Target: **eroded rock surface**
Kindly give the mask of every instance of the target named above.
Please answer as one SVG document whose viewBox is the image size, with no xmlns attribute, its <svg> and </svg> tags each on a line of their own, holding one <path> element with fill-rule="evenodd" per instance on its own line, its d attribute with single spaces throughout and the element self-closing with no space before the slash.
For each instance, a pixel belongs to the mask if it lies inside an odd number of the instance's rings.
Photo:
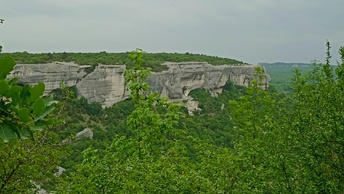
<svg viewBox="0 0 344 194">
<path fill-rule="evenodd" d="M 108 107 L 118 102 L 128 98 L 128 91 L 126 91 L 126 87 L 124 75 L 125 65 L 99 65 L 91 72 L 87 74 L 85 70 L 90 66 L 82 66 L 72 63 L 67 63 L 57 62 L 59 63 L 39 64 L 20 64 L 16 65 L 14 70 L 9 77 L 19 76 L 19 83 L 32 85 L 41 82 L 45 83 L 46 87 L 45 94 L 48 94 L 61 87 L 61 82 L 63 82 L 68 86 L 76 86 L 79 97 L 84 97 L 91 102 L 100 102 L 104 107 Z M 147 79 L 151 90 L 158 92 L 174 101 L 181 101 L 187 97 L 190 92 L 195 89 L 202 88 L 209 90 L 212 95 L 215 96 L 222 91 L 222 87 L 230 80 L 237 85 L 247 86 L 254 76 L 255 70 L 253 65 L 244 65 L 238 66 L 228 65 L 214 66 L 205 62 L 193 62 L 173 63 L 169 62 L 163 64 L 169 67 L 167 71 L 155 73 Z M 265 82 L 268 86 L 269 78 L 267 74 Z"/>
<path fill-rule="evenodd" d="M 79 97 L 83 96 L 87 99 L 92 102 L 100 102 L 103 106 L 107 107 L 111 106 L 116 103 L 125 99 L 128 97 L 127 92 L 125 88 L 125 80 L 124 76 L 125 66 L 123 65 L 113 66 L 115 65 L 100 65 L 95 68 L 93 72 L 89 74 L 78 82 L 76 85 Z"/>
<path fill-rule="evenodd" d="M 205 62 L 186 62 L 182 63 L 163 63 L 169 67 L 169 70 L 160 73 L 156 73 L 147 79 L 151 89 L 151 90 L 156 91 L 167 97 L 171 99 L 183 99 L 184 96 L 188 96 L 189 92 L 195 89 L 202 88 L 209 90 L 213 96 L 216 96 L 217 94 L 222 92 L 222 88 L 228 80 L 231 80 L 234 84 L 243 86 L 247 86 L 253 78 L 253 74 L 255 73 L 254 66 L 250 65 L 236 66 L 228 65 L 214 66 L 209 64 Z M 268 78 L 264 81 L 268 84 Z"/>
<path fill-rule="evenodd" d="M 8 77 L 19 77 L 19 84 L 36 84 L 40 82 L 45 83 L 45 95 L 61 87 L 62 80 L 66 86 L 75 86 L 86 74 L 85 69 L 90 66 L 80 66 L 76 64 L 72 63 L 64 63 L 56 62 L 58 63 L 38 64 L 20 64 L 16 65 L 13 71 Z"/>
</svg>

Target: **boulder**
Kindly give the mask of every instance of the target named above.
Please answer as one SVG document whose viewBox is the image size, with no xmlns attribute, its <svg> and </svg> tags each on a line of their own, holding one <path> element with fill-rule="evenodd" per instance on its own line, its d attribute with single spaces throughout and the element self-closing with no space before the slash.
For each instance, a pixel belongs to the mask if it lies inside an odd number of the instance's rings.
<svg viewBox="0 0 344 194">
<path fill-rule="evenodd" d="M 93 138 L 93 133 L 91 129 L 87 128 L 84 129 L 84 130 L 77 133 L 76 136 L 76 140 L 80 140 L 84 138 L 94 139 Z"/>
</svg>

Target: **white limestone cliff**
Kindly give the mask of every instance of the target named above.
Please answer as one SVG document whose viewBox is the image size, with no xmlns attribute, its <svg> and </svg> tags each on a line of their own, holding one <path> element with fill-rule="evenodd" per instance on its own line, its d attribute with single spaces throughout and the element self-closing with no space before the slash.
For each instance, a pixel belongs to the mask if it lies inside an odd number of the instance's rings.
<svg viewBox="0 0 344 194">
<path fill-rule="evenodd" d="M 163 63 L 169 67 L 169 70 L 159 73 L 155 73 L 147 79 L 150 86 L 151 90 L 156 91 L 167 97 L 171 99 L 182 99 L 187 96 L 193 90 L 199 88 L 203 88 L 209 90 L 213 96 L 217 96 L 217 94 L 222 92 L 222 88 L 228 80 L 232 81 L 235 85 L 247 86 L 254 76 L 255 70 L 253 65 L 244 65 L 238 66 L 228 65 L 214 66 L 209 64 L 205 62 L 185 62 L 181 63 Z M 267 79 L 264 81 L 268 84 L 269 79 L 267 75 Z"/>
<path fill-rule="evenodd" d="M 79 81 L 76 85 L 79 97 L 84 97 L 92 102 L 100 102 L 103 106 L 108 107 L 114 104 L 127 98 L 127 94 L 124 75 L 125 67 L 124 65 L 112 66 L 114 65 L 98 65 L 93 72 L 89 74 Z"/>
<path fill-rule="evenodd" d="M 85 69 L 90 66 L 82 66 L 72 63 L 66 63 L 54 62 L 56 63 L 38 64 L 19 64 L 14 67 L 14 69 L 8 77 L 10 78 L 15 77 L 19 77 L 19 84 L 28 84 L 33 85 L 42 82 L 45 84 L 45 95 L 46 95 L 57 89 L 61 87 L 61 83 L 64 82 L 65 85 L 70 87 L 76 85 L 86 74 Z"/>
<path fill-rule="evenodd" d="M 45 83 L 46 87 L 45 94 L 48 94 L 60 87 L 62 81 L 68 86 L 76 86 L 79 97 L 84 97 L 91 102 L 100 102 L 104 107 L 108 107 L 118 102 L 128 98 L 128 91 L 126 91 L 126 87 L 124 75 L 125 65 L 98 65 L 90 74 L 84 70 L 90 66 L 82 66 L 72 63 L 57 62 L 59 63 L 37 64 L 17 64 L 9 77 L 19 77 L 19 83 L 24 84 L 35 84 L 41 82 Z M 166 71 L 154 73 L 147 79 L 151 90 L 158 92 L 174 101 L 188 100 L 188 94 L 193 90 L 199 88 L 205 88 L 214 96 L 222 92 L 222 88 L 228 80 L 232 81 L 235 85 L 247 86 L 252 79 L 255 72 L 253 65 L 236 65 L 238 66 L 228 65 L 214 66 L 205 62 L 191 62 L 173 63 L 169 62 L 164 64 L 170 68 Z M 270 80 L 267 74 L 265 82 L 267 86 Z"/>
</svg>

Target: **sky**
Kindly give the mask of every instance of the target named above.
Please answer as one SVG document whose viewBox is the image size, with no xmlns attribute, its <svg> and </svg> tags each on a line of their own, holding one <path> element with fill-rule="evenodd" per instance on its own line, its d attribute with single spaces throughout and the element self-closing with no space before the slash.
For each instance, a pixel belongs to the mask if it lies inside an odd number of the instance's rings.
<svg viewBox="0 0 344 194">
<path fill-rule="evenodd" d="M 63 52 L 125 52 L 140 48 L 149 53 L 163 52 L 172 53 L 182 53 L 186 52 L 231 58 L 253 64 L 261 62 L 309 62 L 313 60 L 325 61 L 326 39 L 331 43 L 332 49 L 333 61 L 340 60 L 338 52 L 339 47 L 344 45 L 344 0 L 0 0 L 0 18 L 5 19 L 4 23 L 0 25 L 0 43 L 3 47 L 3 52 L 17 52 L 26 51 L 32 53 Z"/>
</svg>

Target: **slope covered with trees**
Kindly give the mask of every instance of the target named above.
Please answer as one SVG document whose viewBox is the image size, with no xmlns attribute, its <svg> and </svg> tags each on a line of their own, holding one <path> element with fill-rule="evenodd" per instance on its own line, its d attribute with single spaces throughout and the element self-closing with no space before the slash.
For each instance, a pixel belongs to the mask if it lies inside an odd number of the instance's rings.
<svg viewBox="0 0 344 194">
<path fill-rule="evenodd" d="M 44 174 L 43 178 L 36 175 L 37 171 L 23 169 L 22 173 L 27 173 L 25 177 L 14 176 L 3 189 L 3 193 L 19 193 L 24 191 L 28 193 L 33 192 L 32 181 L 48 190 L 58 193 L 343 193 L 344 171 L 344 87 L 344 47 L 339 50 L 342 57 L 341 63 L 336 67 L 329 65 L 329 45 L 325 64 L 315 64 L 312 70 L 305 74 L 295 70 L 290 92 L 283 95 L 275 91 L 261 90 L 262 69 L 257 68 L 255 78 L 247 88 L 239 87 L 227 83 L 222 94 L 215 98 L 203 89 L 192 91 L 190 95 L 200 102 L 201 111 L 196 112 L 194 116 L 189 116 L 182 104 L 174 104 L 154 93 L 147 94 L 148 87 L 144 78 L 150 74 L 150 70 L 143 67 L 145 53 L 140 50 L 133 51 L 130 55 L 134 67 L 126 71 L 126 78 L 131 94 L 131 100 L 124 101 L 102 110 L 100 105 L 71 97 L 72 89 L 66 88 L 55 94 L 55 99 L 66 107 L 59 109 L 65 120 L 55 129 L 38 154 L 49 150 L 55 157 L 45 158 L 44 162 L 61 161 L 53 163 L 68 169 L 59 177 L 52 176 L 54 171 L 37 166 Z M 12 153 L 5 155 L 10 159 L 19 158 L 25 161 L 40 161 L 45 157 L 37 154 L 32 158 L 19 152 L 7 142 L 2 144 L 1 152 Z M 91 128 L 94 133 L 93 139 L 76 140 L 74 134 L 87 127 Z M 13 189 L 17 183 L 24 180 L 28 183 L 17 190 Z M 66 139 L 57 151 L 53 151 L 56 142 L 61 142 Z M 10 160 L 2 160 L 2 166 L 10 165 Z M 33 144 L 40 141 L 35 138 L 26 142 Z M 25 140 L 18 140 L 19 145 Z"/>
</svg>

